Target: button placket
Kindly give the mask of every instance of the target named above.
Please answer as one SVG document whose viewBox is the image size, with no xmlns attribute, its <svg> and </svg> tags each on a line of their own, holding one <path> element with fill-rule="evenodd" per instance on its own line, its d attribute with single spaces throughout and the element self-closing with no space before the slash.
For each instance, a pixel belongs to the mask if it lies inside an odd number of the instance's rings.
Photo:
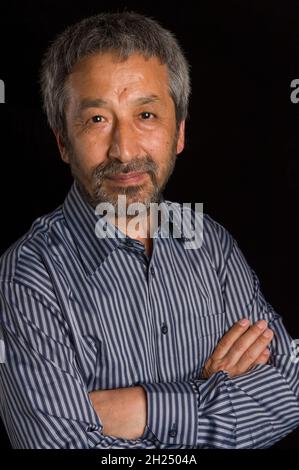
<svg viewBox="0 0 299 470">
<path fill-rule="evenodd" d="M 174 422 L 170 430 L 169 431 L 169 437 L 172 437 L 173 438 L 177 436 L 177 430 L 176 425 Z"/>
</svg>

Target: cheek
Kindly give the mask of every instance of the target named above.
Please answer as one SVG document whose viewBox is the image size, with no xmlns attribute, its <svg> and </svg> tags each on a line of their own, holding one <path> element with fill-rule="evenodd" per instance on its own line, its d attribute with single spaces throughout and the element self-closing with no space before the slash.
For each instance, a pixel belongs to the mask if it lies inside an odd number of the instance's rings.
<svg viewBox="0 0 299 470">
<path fill-rule="evenodd" d="M 169 155 L 172 146 L 172 142 L 168 132 L 153 132 L 152 134 L 147 136 L 143 141 L 143 149 L 150 155 L 154 158 L 160 160 L 166 160 Z"/>
<path fill-rule="evenodd" d="M 90 167 L 92 168 L 103 162 L 105 159 L 105 148 L 103 144 L 98 142 L 98 140 L 94 138 L 84 139 L 76 140 L 73 147 L 76 155 L 77 160 L 80 161 L 81 166 L 86 167 Z"/>
</svg>

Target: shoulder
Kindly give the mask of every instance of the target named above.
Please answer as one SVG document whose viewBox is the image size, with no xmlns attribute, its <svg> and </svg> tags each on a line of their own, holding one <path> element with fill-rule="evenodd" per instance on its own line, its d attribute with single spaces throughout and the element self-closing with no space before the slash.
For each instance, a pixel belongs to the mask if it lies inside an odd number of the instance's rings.
<svg viewBox="0 0 299 470">
<path fill-rule="evenodd" d="M 204 231 L 203 235 L 204 239 L 204 242 L 208 249 L 212 252 L 216 250 L 220 250 L 226 260 L 228 258 L 232 250 L 235 243 L 235 240 L 233 236 L 226 227 L 217 221 L 208 214 L 203 213 L 204 226 Z"/>
<path fill-rule="evenodd" d="M 226 227 L 216 220 L 210 215 L 202 210 L 202 204 L 197 205 L 180 203 L 165 200 L 168 206 L 174 208 L 174 212 L 182 218 L 184 224 L 184 216 L 186 216 L 186 221 L 188 226 L 190 220 L 192 226 L 192 230 L 202 231 L 202 248 L 213 255 L 220 254 L 223 258 L 227 259 L 231 252 L 235 243 L 235 239 Z"/>
<path fill-rule="evenodd" d="M 48 245 L 47 241 L 51 235 L 63 222 L 62 206 L 60 206 L 53 211 L 37 218 L 32 224 L 29 230 L 9 247 L 0 257 L 0 282 L 6 282 L 19 281 L 19 279 L 28 279 L 30 273 L 36 273 L 42 269 L 44 257 L 48 254 Z M 34 275 L 30 280 L 34 281 Z"/>
</svg>

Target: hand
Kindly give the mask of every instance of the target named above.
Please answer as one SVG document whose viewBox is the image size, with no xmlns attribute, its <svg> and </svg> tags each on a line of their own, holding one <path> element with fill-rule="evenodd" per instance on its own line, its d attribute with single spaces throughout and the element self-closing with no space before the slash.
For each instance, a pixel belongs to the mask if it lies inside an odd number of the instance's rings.
<svg viewBox="0 0 299 470">
<path fill-rule="evenodd" d="M 144 432 L 147 419 L 147 400 L 145 390 L 139 386 L 107 390 L 100 390 L 89 393 L 93 406 L 99 417 L 103 425 L 103 432 L 104 434 L 126 439 L 138 439 Z"/>
<path fill-rule="evenodd" d="M 251 326 L 249 320 L 243 319 L 232 327 L 220 340 L 213 353 L 208 359 L 205 364 L 201 376 L 204 378 L 209 378 L 216 372 L 222 370 L 227 371 L 231 378 L 246 372 L 258 364 L 267 364 L 270 354 L 268 347 L 267 347 L 272 340 L 273 336 L 273 331 L 267 327 L 267 322 L 263 319 Z"/>
</svg>

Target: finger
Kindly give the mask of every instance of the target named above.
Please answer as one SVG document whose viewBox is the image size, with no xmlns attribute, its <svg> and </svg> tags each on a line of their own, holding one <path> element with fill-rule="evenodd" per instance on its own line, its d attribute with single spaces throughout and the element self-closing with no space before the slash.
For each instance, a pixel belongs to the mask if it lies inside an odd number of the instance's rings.
<svg viewBox="0 0 299 470">
<path fill-rule="evenodd" d="M 228 352 L 225 357 L 225 361 L 232 366 L 236 365 L 245 352 L 249 349 L 256 340 L 263 334 L 267 327 L 267 322 L 264 320 L 260 320 L 253 325 L 239 338 L 237 340 L 233 345 Z M 256 359 L 262 350 L 260 350 L 258 355 L 253 358 Z M 263 350 L 267 344 L 266 342 Z"/>
<path fill-rule="evenodd" d="M 245 371 L 254 364 L 263 352 L 268 345 L 273 339 L 273 331 L 267 328 L 263 334 L 257 338 L 257 339 L 245 352 L 236 365 L 237 370 Z"/>
<path fill-rule="evenodd" d="M 213 353 L 213 359 L 218 360 L 222 359 L 229 351 L 238 338 L 244 334 L 249 327 L 250 323 L 248 319 L 244 318 L 238 322 L 233 325 L 228 332 L 224 334 L 224 335 L 218 343 Z"/>
<path fill-rule="evenodd" d="M 267 364 L 269 360 L 270 355 L 270 351 L 267 347 L 254 362 L 252 365 L 253 368 L 256 365 L 263 364 Z"/>
</svg>

